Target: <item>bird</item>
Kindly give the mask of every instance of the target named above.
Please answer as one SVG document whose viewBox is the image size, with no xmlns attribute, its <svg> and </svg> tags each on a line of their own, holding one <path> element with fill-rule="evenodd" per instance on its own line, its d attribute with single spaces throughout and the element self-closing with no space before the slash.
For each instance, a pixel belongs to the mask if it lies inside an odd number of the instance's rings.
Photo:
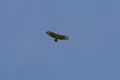
<svg viewBox="0 0 120 80">
<path fill-rule="evenodd" d="M 69 39 L 68 36 L 56 34 L 56 33 L 50 31 L 46 31 L 47 35 L 48 35 L 53 38 L 54 38 L 54 41 L 57 42 L 58 42 L 58 38 L 60 40 L 68 40 Z"/>
</svg>

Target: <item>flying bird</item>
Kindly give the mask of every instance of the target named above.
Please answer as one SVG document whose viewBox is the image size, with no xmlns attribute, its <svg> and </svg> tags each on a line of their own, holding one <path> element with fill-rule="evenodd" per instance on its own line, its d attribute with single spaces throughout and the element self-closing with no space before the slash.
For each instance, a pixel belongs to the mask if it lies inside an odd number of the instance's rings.
<svg viewBox="0 0 120 80">
<path fill-rule="evenodd" d="M 56 34 L 56 33 L 49 31 L 46 32 L 46 33 L 53 38 L 54 38 L 54 41 L 57 42 L 59 40 L 57 39 L 62 40 L 68 40 L 68 36 Z"/>
</svg>

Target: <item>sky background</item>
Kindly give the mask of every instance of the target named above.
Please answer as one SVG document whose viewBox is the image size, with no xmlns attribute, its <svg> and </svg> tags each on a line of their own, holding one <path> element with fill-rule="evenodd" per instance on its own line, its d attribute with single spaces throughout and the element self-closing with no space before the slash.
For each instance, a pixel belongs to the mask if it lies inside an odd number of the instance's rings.
<svg viewBox="0 0 120 80">
<path fill-rule="evenodd" d="M 0 0 L 0 80 L 120 80 L 120 4 L 120 0 Z M 69 40 L 54 42 L 53 38 L 46 35 L 46 31 L 52 31 L 56 33 L 63 34 L 69 36 Z"/>
</svg>

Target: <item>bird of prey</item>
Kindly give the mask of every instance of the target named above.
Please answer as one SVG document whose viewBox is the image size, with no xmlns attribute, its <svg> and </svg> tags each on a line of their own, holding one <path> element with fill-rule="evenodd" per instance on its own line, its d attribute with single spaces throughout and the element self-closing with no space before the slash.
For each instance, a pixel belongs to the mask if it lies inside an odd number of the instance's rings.
<svg viewBox="0 0 120 80">
<path fill-rule="evenodd" d="M 68 40 L 68 36 L 56 34 L 56 33 L 49 31 L 46 32 L 46 33 L 53 38 L 54 38 L 54 41 L 57 42 L 59 40 L 57 39 L 62 40 Z"/>
</svg>

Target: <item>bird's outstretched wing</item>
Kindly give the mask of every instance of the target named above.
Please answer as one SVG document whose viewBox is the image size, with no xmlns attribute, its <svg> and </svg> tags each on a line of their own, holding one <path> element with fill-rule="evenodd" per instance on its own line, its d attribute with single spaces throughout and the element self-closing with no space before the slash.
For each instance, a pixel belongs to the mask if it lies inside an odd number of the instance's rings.
<svg viewBox="0 0 120 80">
<path fill-rule="evenodd" d="M 58 36 L 58 34 L 56 34 L 50 31 L 45 32 L 50 36 L 54 38 L 57 38 Z"/>
<path fill-rule="evenodd" d="M 67 40 L 68 38 L 69 37 L 64 35 L 60 35 L 59 34 L 58 39 L 63 40 Z"/>
</svg>

